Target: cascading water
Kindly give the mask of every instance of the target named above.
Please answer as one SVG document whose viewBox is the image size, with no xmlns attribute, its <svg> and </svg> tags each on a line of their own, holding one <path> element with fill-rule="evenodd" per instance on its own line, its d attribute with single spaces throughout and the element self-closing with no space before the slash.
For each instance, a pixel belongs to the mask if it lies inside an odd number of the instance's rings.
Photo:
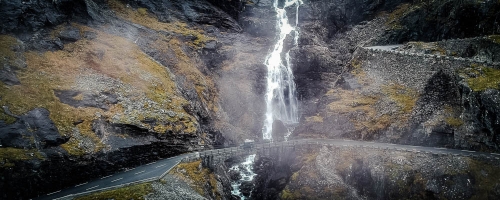
<svg viewBox="0 0 500 200">
<path fill-rule="evenodd" d="M 267 75 L 266 106 L 266 111 L 263 129 L 263 139 L 267 139 L 272 140 L 272 128 L 274 120 L 280 120 L 285 124 L 294 124 L 298 123 L 298 106 L 295 85 L 291 68 L 289 52 L 285 52 L 285 62 L 282 58 L 285 38 L 293 32 L 294 34 L 294 45 L 298 45 L 298 41 L 299 33 L 297 28 L 298 20 L 298 12 L 299 6 L 303 3 L 302 0 L 285 0 L 283 8 L 278 7 L 278 0 L 275 0 L 274 5 L 277 14 L 279 35 L 278 36 L 278 40 L 274 47 L 272 52 L 267 57 L 265 61 L 268 70 Z M 295 6 L 297 11 L 295 27 L 292 27 L 288 22 L 288 18 L 286 12 L 286 8 L 290 7 Z"/>
<path fill-rule="evenodd" d="M 289 51 L 284 54 L 285 60 L 282 59 L 283 50 L 286 37 L 292 33 L 294 34 L 294 45 L 298 45 L 299 32 L 297 28 L 298 22 L 298 16 L 299 6 L 303 4 L 302 0 L 285 0 L 282 8 L 279 7 L 279 0 L 275 0 L 273 5 L 277 14 L 277 25 L 279 33 L 277 42 L 274 47 L 272 52 L 268 55 L 265 61 L 268 70 L 267 75 L 266 106 L 266 111 L 263 129 L 263 139 L 267 139 L 272 141 L 272 125 L 275 120 L 280 120 L 285 124 L 290 125 L 298 123 L 298 103 L 293 75 L 292 74 Z M 238 196 L 243 200 L 247 198 L 240 193 L 240 186 L 243 181 L 252 181 L 254 176 L 256 175 L 253 171 L 253 165 L 256 154 L 254 154 L 247 157 L 244 162 L 237 165 L 232 166 L 231 170 L 239 171 L 242 175 L 241 179 L 232 183 L 232 194 Z M 288 23 L 288 18 L 286 14 L 286 9 L 293 6 L 296 8 L 296 15 L 295 28 Z M 284 137 L 287 139 L 288 135 Z"/>
<path fill-rule="evenodd" d="M 254 153 L 253 155 L 249 155 L 245 160 L 245 161 L 239 164 L 237 164 L 231 167 L 230 170 L 237 171 L 239 172 L 241 176 L 240 180 L 236 181 L 235 181 L 231 183 L 232 189 L 231 193 L 234 195 L 238 196 L 243 200 L 245 199 L 245 197 L 240 191 L 240 184 L 246 181 L 252 181 L 255 175 L 256 175 L 253 171 L 253 166 L 254 160 L 256 155 Z"/>
</svg>

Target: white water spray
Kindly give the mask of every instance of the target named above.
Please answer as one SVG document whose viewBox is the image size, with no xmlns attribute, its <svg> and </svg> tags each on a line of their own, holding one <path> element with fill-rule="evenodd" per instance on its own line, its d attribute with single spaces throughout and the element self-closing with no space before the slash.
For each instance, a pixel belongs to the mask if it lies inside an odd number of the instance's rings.
<svg viewBox="0 0 500 200">
<path fill-rule="evenodd" d="M 285 0 L 283 8 L 279 8 L 278 4 L 278 0 L 275 0 L 274 5 L 277 14 L 279 35 L 278 36 L 278 40 L 274 47 L 273 51 L 267 57 L 264 64 L 266 65 L 268 70 L 267 75 L 266 106 L 266 111 L 263 129 L 263 139 L 267 139 L 272 140 L 272 125 L 275 120 L 280 120 L 285 124 L 293 124 L 298 123 L 298 107 L 295 84 L 293 80 L 293 76 L 291 68 L 289 52 L 285 52 L 285 62 L 282 58 L 284 42 L 286 38 L 289 34 L 294 33 L 294 45 L 298 45 L 298 41 L 299 33 L 297 29 L 298 21 L 298 10 L 300 5 L 303 4 L 302 0 Z M 290 7 L 295 5 L 296 9 L 296 20 L 295 27 L 292 27 L 288 22 L 288 18 L 286 14 L 286 8 Z"/>
<path fill-rule="evenodd" d="M 244 162 L 235 165 L 230 168 L 230 170 L 236 171 L 240 172 L 241 178 L 240 180 L 231 183 L 232 189 L 231 193 L 234 195 L 238 196 L 242 199 L 240 200 L 245 200 L 246 197 L 242 195 L 239 188 L 240 188 L 240 184 L 245 181 L 252 181 L 254 177 L 256 175 L 253 171 L 253 165 L 256 154 L 252 154 L 247 157 Z"/>
</svg>

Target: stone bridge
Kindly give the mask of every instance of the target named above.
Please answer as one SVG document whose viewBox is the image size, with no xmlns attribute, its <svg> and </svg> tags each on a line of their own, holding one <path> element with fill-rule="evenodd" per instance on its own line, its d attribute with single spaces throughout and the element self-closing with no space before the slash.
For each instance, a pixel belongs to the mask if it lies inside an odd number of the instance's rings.
<svg viewBox="0 0 500 200">
<path fill-rule="evenodd" d="M 209 150 L 193 153 L 185 157 L 182 161 L 185 162 L 189 162 L 201 159 L 204 166 L 212 167 L 232 157 L 256 154 L 268 156 L 272 154 L 275 155 L 279 155 L 285 152 L 293 151 L 297 148 L 317 148 L 323 146 L 327 146 L 335 148 L 369 148 L 381 150 L 406 151 L 406 152 L 425 153 L 432 154 L 436 156 L 445 155 L 463 156 L 493 160 L 500 160 L 500 154 L 496 153 L 479 152 L 475 151 L 443 148 L 433 147 L 415 146 L 395 144 L 347 140 L 331 139 L 303 139 L 299 140 L 296 140 L 280 142 L 255 144 L 253 147 L 245 147 L 243 146 Z"/>
</svg>

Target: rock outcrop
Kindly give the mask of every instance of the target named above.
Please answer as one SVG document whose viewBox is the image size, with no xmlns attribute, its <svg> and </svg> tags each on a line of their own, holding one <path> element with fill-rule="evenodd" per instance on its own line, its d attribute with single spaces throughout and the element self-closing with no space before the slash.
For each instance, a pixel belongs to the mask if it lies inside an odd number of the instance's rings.
<svg viewBox="0 0 500 200">
<path fill-rule="evenodd" d="M 6 108 L 0 112 L 0 154 L 1 198 L 10 199 L 16 198 L 21 199 L 31 198 L 112 173 L 156 160 L 205 147 L 233 144 L 248 138 L 258 138 L 263 110 L 261 103 L 265 69 L 263 63 L 271 39 L 258 34 L 241 33 L 245 27 L 238 20 L 242 17 L 272 21 L 270 14 L 255 18 L 250 10 L 265 12 L 273 5 L 263 0 L 259 6 L 240 1 L 227 3 L 201 0 L 183 1 L 177 0 L 149 1 L 58 0 L 54 1 L 0 1 L 1 34 L 0 39 L 1 54 L 0 63 L 0 105 Z"/>
<path fill-rule="evenodd" d="M 0 195 L 1 199 L 25 199 L 34 197 L 155 160 L 203 148 L 235 144 L 246 139 L 260 140 L 264 113 L 265 68 L 264 61 L 275 38 L 276 22 L 273 0 L 244 1 L 188 0 L 43 0 L 21 1 L 0 1 L 0 107 Z M 285 48 L 289 49 L 300 103 L 301 122 L 290 137 L 311 137 L 342 138 L 490 151 L 500 150 L 499 36 L 500 3 L 496 1 L 452 0 L 439 1 L 375 0 L 304 0 L 299 10 L 287 10 L 291 24 L 299 21 L 300 36 L 298 46 L 291 46 L 292 38 L 287 38 Z M 258 175 L 255 182 L 244 183 L 243 192 L 257 199 L 295 198 L 314 197 L 320 198 L 335 197 L 351 199 L 450 198 L 491 198 L 499 196 L 498 183 L 490 184 L 487 179 L 498 179 L 497 164 L 459 157 L 438 157 L 411 153 L 342 151 L 325 147 L 318 152 L 312 151 L 278 157 L 260 155 L 255 168 Z M 200 167 L 195 169 L 212 181 L 199 187 L 197 192 L 210 198 L 231 198 L 229 180 L 238 174 L 227 175 L 223 166 L 214 170 L 218 176 Z M 150 196 L 164 197 L 188 192 L 192 198 L 201 198 L 190 190 L 175 193 L 166 187 L 167 193 Z M 282 140 L 286 128 L 276 121 L 274 134 Z M 371 46 L 401 44 L 401 46 L 365 48 Z M 444 167 L 448 165 L 459 166 L 455 170 Z"/>
<path fill-rule="evenodd" d="M 437 199 L 441 198 L 452 199 L 489 199 L 498 197 L 499 184 L 498 179 L 498 162 L 451 155 L 435 155 L 423 153 L 379 150 L 357 148 L 321 147 L 323 148 L 305 150 L 298 154 L 293 166 L 290 181 L 279 195 L 283 199 L 413 199 Z"/>
<path fill-rule="evenodd" d="M 496 106 L 488 104 L 496 99 L 494 93 L 499 89 L 493 77 L 498 67 L 496 63 L 498 48 L 497 36 L 493 35 L 499 26 L 490 21 L 498 15 L 498 2 L 479 3 L 472 1 L 463 1 L 452 5 L 452 1 L 410 2 L 400 1 L 364 2 L 354 10 L 357 15 L 351 15 L 347 12 L 329 12 L 334 10 L 341 11 L 349 9 L 350 3 L 313 1 L 305 4 L 299 14 L 301 37 L 299 47 L 292 50 L 295 76 L 303 115 L 300 126 L 296 128 L 293 135 L 297 137 L 314 137 L 347 138 L 433 146 L 440 146 L 481 150 L 498 151 L 496 117 L 485 117 L 486 113 L 494 115 Z M 443 10 L 467 10 L 475 13 L 466 20 L 452 12 L 444 12 Z M 372 46 L 397 44 L 408 43 L 390 50 L 378 50 L 362 48 Z M 469 28 L 473 20 L 475 25 L 489 23 L 488 27 L 483 30 Z M 442 21 L 432 21 L 430 16 L 438 16 Z M 494 95 L 483 101 L 485 94 Z M 317 18 L 311 17 L 311 13 L 319 13 Z M 327 20 L 329 16 L 339 20 Z M 482 81 L 487 79 L 492 83 L 488 84 Z M 433 42 L 413 42 L 411 41 L 435 41 Z M 326 25 L 333 22 L 337 25 Z"/>
</svg>

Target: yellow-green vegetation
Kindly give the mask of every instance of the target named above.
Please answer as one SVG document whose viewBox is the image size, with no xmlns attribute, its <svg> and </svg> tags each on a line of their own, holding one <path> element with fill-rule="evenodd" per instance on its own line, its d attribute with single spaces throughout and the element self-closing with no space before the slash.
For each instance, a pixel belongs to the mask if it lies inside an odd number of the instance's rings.
<svg viewBox="0 0 500 200">
<path fill-rule="evenodd" d="M 445 120 L 447 124 L 453 127 L 459 127 L 463 125 L 464 123 L 462 119 L 453 117 L 447 117 Z"/>
<path fill-rule="evenodd" d="M 500 44 L 500 35 L 490 35 L 489 38 L 494 42 L 498 44 Z"/>
<path fill-rule="evenodd" d="M 127 200 L 132 199 L 136 200 L 145 199 L 144 197 L 149 194 L 153 192 L 153 187 L 152 189 L 151 183 L 141 183 L 143 184 L 139 184 L 125 187 L 112 190 L 94 193 L 89 195 L 80 197 L 76 197 L 75 200 L 104 200 L 108 199 Z"/>
<path fill-rule="evenodd" d="M 14 161 L 26 160 L 35 159 L 44 159 L 44 157 L 36 150 L 29 150 L 14 148 L 9 147 L 5 148 L 0 148 L 0 168 L 9 167 L 13 167 L 15 166 Z"/>
<path fill-rule="evenodd" d="M 446 50 L 442 47 L 437 44 L 439 43 L 433 42 L 426 43 L 424 42 L 408 42 L 407 44 L 408 46 L 412 46 L 417 49 L 426 49 L 431 51 L 432 53 L 433 54 L 446 55 Z M 452 52 L 455 54 L 456 54 L 456 52 Z"/>
<path fill-rule="evenodd" d="M 469 86 L 472 90 L 477 92 L 486 90 L 487 89 L 499 89 L 500 79 L 500 70 L 488 67 L 477 65 L 479 64 L 473 64 L 468 68 L 466 68 L 459 71 L 461 75 L 468 77 L 466 80 Z"/>
<path fill-rule="evenodd" d="M 4 68 L 4 64 L 7 64 L 11 66 L 18 67 L 15 62 L 16 57 L 17 59 L 16 53 L 12 50 L 18 43 L 17 39 L 11 36 L 5 35 L 0 35 L 0 69 Z M 0 120 L 4 121 L 8 124 L 14 123 L 16 119 L 6 114 L 3 109 L 0 108 Z M 0 82 L 0 86 L 1 88 L 8 87 L 2 83 L 4 82 Z M 7 94 L 3 93 L 0 93 L 0 99 L 3 98 Z M 0 89 L 1 92 L 3 90 L 1 89 Z"/>
<path fill-rule="evenodd" d="M 322 123 L 323 121 L 323 117 L 322 117 L 318 115 L 316 116 L 306 117 L 306 122 L 315 122 Z"/>
<path fill-rule="evenodd" d="M 83 137 L 91 140 L 96 145 L 94 150 L 83 149 L 79 140 L 72 137 L 68 143 L 61 146 L 75 156 L 98 151 L 104 147 L 99 139 L 92 130 L 92 121 L 97 119 L 96 112 L 108 119 L 116 115 L 120 115 L 119 122 L 132 124 L 153 130 L 164 132 L 172 128 L 175 132 L 196 133 L 197 120 L 185 112 L 182 106 L 190 103 L 178 94 L 176 84 L 171 78 L 171 74 L 161 65 L 142 52 L 138 46 L 124 38 L 112 35 L 84 26 L 72 24 L 83 31 L 91 31 L 97 33 L 97 38 L 92 40 L 82 39 L 73 43 L 66 44 L 64 50 L 44 53 L 30 52 L 25 53 L 27 68 L 18 70 L 17 75 L 22 85 L 7 86 L 0 82 L 0 106 L 7 105 L 14 115 L 20 115 L 37 107 L 49 109 L 51 118 L 62 135 L 71 136 L 76 129 Z M 152 99 L 156 106 L 146 105 L 141 113 L 132 113 L 133 117 L 124 115 L 125 105 L 120 104 L 112 105 L 108 111 L 92 107 L 82 108 L 77 108 L 61 103 L 54 94 L 54 90 L 71 90 L 75 88 L 89 92 L 95 92 L 93 88 L 84 88 L 101 83 L 77 85 L 79 81 L 92 76 L 99 76 L 130 86 L 126 89 L 122 87 L 110 88 L 106 85 L 100 85 L 106 91 L 120 93 L 134 101 L 144 98 Z M 159 122 L 157 127 L 152 127 L 140 121 L 145 119 L 155 119 Z M 180 114 L 173 117 L 158 112 L 159 109 L 170 110 Z M 0 118 L 12 122 L 11 118 L 0 111 Z M 168 127 L 168 125 L 175 121 L 176 127 Z M 75 96 L 75 100 L 83 99 L 83 96 Z M 73 124 L 78 121 L 84 121 L 78 125 Z"/>
<path fill-rule="evenodd" d="M 198 70 L 197 66 L 203 65 L 200 63 L 198 63 L 197 54 L 188 54 L 184 49 L 184 43 L 177 39 L 173 38 L 159 37 L 156 41 L 152 47 L 153 48 L 165 55 L 176 55 L 172 58 L 169 58 L 171 63 L 175 63 L 171 66 L 175 73 L 181 75 L 186 78 L 186 82 L 187 81 L 194 84 L 194 88 L 204 104 L 210 110 L 214 112 L 218 112 L 218 106 L 213 102 L 218 102 L 218 98 L 216 89 L 215 85 L 211 79 Z"/>
<path fill-rule="evenodd" d="M 392 122 L 398 122 L 386 114 L 381 114 L 373 107 L 380 99 L 380 97 L 374 96 L 367 96 L 360 93 L 362 92 L 355 90 L 334 89 L 327 92 L 327 95 L 332 97 L 337 100 L 330 103 L 327 107 L 330 114 L 348 114 L 350 120 L 354 125 L 356 129 L 360 132 L 362 139 L 370 139 L 374 134 L 389 127 Z"/>
<path fill-rule="evenodd" d="M 352 66 L 354 70 L 360 70 L 362 65 L 361 61 L 360 61 L 356 58 L 355 58 L 351 60 L 351 66 Z"/>
<path fill-rule="evenodd" d="M 471 159 L 469 159 L 469 171 L 463 173 L 471 173 L 475 178 L 475 195 L 470 200 L 475 200 L 488 199 L 492 196 L 495 196 L 495 192 L 500 179 L 500 171 L 497 164 L 497 166 L 480 161 Z"/>
<path fill-rule="evenodd" d="M 16 57 L 16 53 L 11 49 L 15 47 L 15 46 L 19 44 L 16 38 L 6 35 L 0 35 L 0 68 L 3 68 L 5 62 L 12 66 L 18 67 L 14 61 L 15 61 Z"/>
<path fill-rule="evenodd" d="M 363 69 L 362 67 L 364 63 L 357 58 L 355 58 L 351 60 L 351 65 L 353 68 L 351 72 L 351 74 L 355 76 L 357 79 L 359 84 L 365 86 L 370 85 L 372 82 L 372 80 L 368 77 L 366 73 Z"/>
<path fill-rule="evenodd" d="M 186 24 L 178 21 L 170 23 L 165 23 L 161 22 L 152 14 L 148 12 L 146 8 L 141 8 L 135 9 L 126 6 L 121 2 L 117 0 L 109 0 L 108 3 L 118 16 L 134 23 L 142 25 L 151 29 L 165 31 L 173 32 L 181 35 L 188 36 L 194 36 L 195 40 L 192 43 L 193 47 L 200 47 L 208 41 L 214 39 L 204 35 L 204 31 L 190 27 Z"/>
<path fill-rule="evenodd" d="M 213 196 L 217 199 L 221 199 L 221 195 L 219 193 L 217 189 L 217 180 L 215 176 L 209 169 L 201 167 L 201 161 L 197 161 L 193 162 L 187 163 L 182 163 L 178 165 L 169 173 L 175 175 L 186 182 L 198 193 L 203 196 Z M 205 191 L 206 187 L 211 188 L 211 194 L 206 194 Z"/>
<path fill-rule="evenodd" d="M 411 8 L 411 4 L 407 3 L 399 5 L 394 11 L 392 11 L 388 16 L 388 18 L 386 24 L 388 26 L 392 29 L 396 30 L 398 29 L 402 29 L 403 27 L 400 23 L 400 19 L 410 12 L 412 7 Z"/>
<path fill-rule="evenodd" d="M 329 199 L 345 199 L 348 191 L 344 188 L 339 186 L 333 185 L 325 185 L 320 183 L 324 181 L 318 170 L 315 166 L 315 162 L 318 155 L 318 151 L 314 151 L 310 152 L 303 152 L 298 155 L 297 163 L 302 167 L 296 172 L 291 177 L 290 181 L 280 195 L 281 199 L 323 199 L 326 197 Z M 318 183 L 313 187 L 310 185 L 304 183 L 305 179 L 309 183 L 314 182 Z"/>
<path fill-rule="evenodd" d="M 451 126 L 456 128 L 461 126 L 465 123 L 464 122 L 460 117 L 460 113 L 459 109 L 453 107 L 448 105 L 447 104 L 444 108 L 444 114 L 445 120 L 444 118 L 445 123 Z"/>
<path fill-rule="evenodd" d="M 7 124 L 11 124 L 15 122 L 16 120 L 15 118 L 6 114 L 3 110 L 4 109 L 0 109 L 0 120 L 1 120 L 7 123 Z M 0 87 L 3 87 L 3 85 L 4 84 L 0 83 Z"/>
<path fill-rule="evenodd" d="M 178 39 L 167 36 L 159 36 L 152 47 L 157 51 L 165 55 L 170 55 L 175 54 L 174 58 L 169 58 L 174 65 L 169 67 L 173 67 L 175 73 L 184 76 L 189 82 L 193 83 L 199 96 L 208 109 L 214 112 L 218 112 L 218 106 L 213 102 L 218 102 L 217 91 L 215 91 L 215 84 L 208 78 L 203 75 L 197 68 L 201 63 L 197 63 L 197 55 L 188 55 L 183 49 L 186 43 L 182 42 Z M 169 23 L 160 22 L 155 16 L 147 11 L 147 9 L 143 8 L 134 9 L 126 6 L 121 2 L 117 0 L 109 0 L 108 3 L 113 10 L 123 19 L 139 24 L 152 29 L 171 32 L 185 36 L 192 36 L 196 39 L 192 41 L 186 41 L 189 46 L 196 48 L 202 47 L 206 42 L 215 39 L 205 35 L 203 30 L 188 26 L 188 25 L 182 22 L 176 21 Z"/>
<path fill-rule="evenodd" d="M 406 87 L 402 85 L 396 84 L 391 84 L 391 85 L 383 87 L 382 90 L 383 92 L 396 102 L 400 109 L 402 113 L 408 114 L 412 111 L 419 96 L 418 92 L 415 90 L 411 88 Z"/>
</svg>

